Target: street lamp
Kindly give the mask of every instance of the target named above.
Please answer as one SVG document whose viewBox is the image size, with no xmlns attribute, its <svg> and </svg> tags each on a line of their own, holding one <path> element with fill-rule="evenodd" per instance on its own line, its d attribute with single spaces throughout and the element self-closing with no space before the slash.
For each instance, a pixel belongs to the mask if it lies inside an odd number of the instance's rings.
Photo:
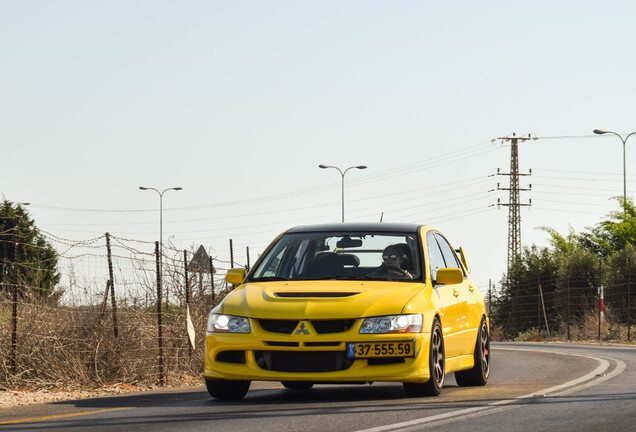
<svg viewBox="0 0 636 432">
<path fill-rule="evenodd" d="M 626 153 L 625 149 L 627 140 L 631 135 L 636 134 L 636 131 L 630 133 L 623 138 L 621 135 L 615 132 L 597 129 L 593 130 L 593 133 L 601 135 L 609 133 L 617 136 L 621 139 L 623 146 L 623 186 L 624 191 L 623 195 L 624 201 L 623 203 L 624 211 L 625 212 L 627 200 L 626 199 Z"/>
<path fill-rule="evenodd" d="M 168 188 L 160 192 L 159 190 L 154 188 L 141 186 L 138 188 L 141 190 L 153 190 L 158 193 L 160 200 L 160 243 L 159 266 L 159 272 L 161 278 L 162 266 L 163 247 L 162 238 L 162 217 L 163 207 L 162 202 L 164 193 L 169 190 L 174 190 L 176 191 L 184 189 L 181 187 L 176 187 Z"/>
<path fill-rule="evenodd" d="M 367 167 L 366 165 L 362 165 L 349 167 L 343 172 L 339 167 L 328 165 L 327 165 L 322 164 L 318 167 L 323 169 L 332 168 L 337 169 L 341 175 L 342 179 L 342 221 L 344 224 L 344 201 L 345 203 L 344 196 L 344 178 L 346 173 L 351 169 L 366 169 Z"/>
</svg>

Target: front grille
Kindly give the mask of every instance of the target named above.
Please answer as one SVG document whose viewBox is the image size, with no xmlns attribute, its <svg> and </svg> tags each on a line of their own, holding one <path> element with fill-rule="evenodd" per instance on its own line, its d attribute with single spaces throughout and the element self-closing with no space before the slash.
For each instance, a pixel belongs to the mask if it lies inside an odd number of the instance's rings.
<svg viewBox="0 0 636 432">
<path fill-rule="evenodd" d="M 344 332 L 350 329 L 354 322 L 353 318 L 348 320 L 321 320 L 311 321 L 312 325 L 317 333 L 321 334 L 326 333 L 333 333 Z"/>
<path fill-rule="evenodd" d="M 340 346 L 341 342 L 304 342 L 305 347 L 326 347 L 330 346 L 332 347 L 336 346 Z"/>
<path fill-rule="evenodd" d="M 263 319 L 259 319 L 258 321 L 261 327 L 266 331 L 276 333 L 291 334 L 292 332 L 297 326 L 299 322 L 298 320 L 279 320 Z"/>
<path fill-rule="evenodd" d="M 264 343 L 270 346 L 289 347 L 299 347 L 299 343 L 297 342 L 289 342 L 271 341 L 265 341 Z"/>
<path fill-rule="evenodd" d="M 346 358 L 346 351 L 254 351 L 256 362 L 262 369 L 280 372 L 333 372 L 348 369 L 352 364 L 354 359 Z"/>
<path fill-rule="evenodd" d="M 245 355 L 245 351 L 239 350 L 230 350 L 228 351 L 224 351 L 217 353 L 216 360 L 220 362 L 232 363 L 241 364 L 246 364 Z"/>
</svg>

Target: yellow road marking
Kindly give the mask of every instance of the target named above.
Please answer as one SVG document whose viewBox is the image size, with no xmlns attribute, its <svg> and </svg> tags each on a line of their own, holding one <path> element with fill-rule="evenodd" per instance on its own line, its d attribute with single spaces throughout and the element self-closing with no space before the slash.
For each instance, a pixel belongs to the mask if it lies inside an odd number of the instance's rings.
<svg viewBox="0 0 636 432">
<path fill-rule="evenodd" d="M 0 425 L 14 424 L 30 422 L 43 421 L 47 420 L 63 418 L 94 414 L 108 412 L 124 410 L 133 409 L 133 407 L 120 407 L 118 408 L 104 409 L 84 412 L 67 414 L 56 415 L 43 417 L 22 419 L 0 422 Z"/>
</svg>

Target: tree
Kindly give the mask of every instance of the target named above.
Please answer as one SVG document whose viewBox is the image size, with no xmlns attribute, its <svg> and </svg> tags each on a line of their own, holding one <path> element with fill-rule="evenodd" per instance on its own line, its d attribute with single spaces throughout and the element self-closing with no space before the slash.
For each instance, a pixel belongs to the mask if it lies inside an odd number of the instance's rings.
<svg viewBox="0 0 636 432">
<path fill-rule="evenodd" d="M 31 295 L 40 299 L 56 298 L 61 293 L 54 291 L 61 277 L 57 270 L 58 254 L 40 232 L 22 205 L 13 203 L 4 199 L 0 205 L 0 292 L 10 292 L 13 288 L 13 268 L 16 234 L 18 245 L 18 276 L 19 296 Z"/>
<path fill-rule="evenodd" d="M 533 327 L 540 327 L 543 323 L 541 316 L 537 313 L 539 297 L 538 287 L 540 283 L 544 297 L 550 298 L 557 288 L 556 284 L 558 280 L 558 264 L 552 251 L 546 247 L 540 248 L 533 244 L 529 247 L 524 247 L 521 252 L 513 262 L 507 275 L 501 279 L 500 284 L 501 289 L 498 296 L 493 305 L 493 316 L 496 322 L 501 324 L 504 328 L 504 334 L 508 337 L 514 337 L 519 333 Z M 551 319 L 556 315 L 550 315 Z"/>
<path fill-rule="evenodd" d="M 623 250 L 630 245 L 636 245 L 636 211 L 633 201 L 629 199 L 625 202 L 623 197 L 614 197 L 621 205 L 623 211 L 613 211 L 608 215 L 609 219 L 602 221 L 596 226 L 583 233 L 578 236 L 578 241 L 581 247 L 591 251 L 600 256 L 607 257 L 619 252 Z"/>
<path fill-rule="evenodd" d="M 611 212 L 606 219 L 578 234 L 571 228 L 565 237 L 549 226 L 538 228 L 549 234 L 549 247 L 525 246 L 501 282 L 502 289 L 494 304 L 493 318 L 504 326 L 506 335 L 512 337 L 521 332 L 542 326 L 541 313 L 544 306 L 550 329 L 559 331 L 574 325 L 598 306 L 597 288 L 604 284 L 606 300 L 611 300 L 616 310 L 620 310 L 620 319 L 629 318 L 631 311 L 624 305 L 631 304 L 635 293 L 631 289 L 632 274 L 636 274 L 636 210 L 632 201 L 617 197 L 621 210 Z M 538 295 L 543 295 L 544 302 L 537 302 Z"/>
</svg>

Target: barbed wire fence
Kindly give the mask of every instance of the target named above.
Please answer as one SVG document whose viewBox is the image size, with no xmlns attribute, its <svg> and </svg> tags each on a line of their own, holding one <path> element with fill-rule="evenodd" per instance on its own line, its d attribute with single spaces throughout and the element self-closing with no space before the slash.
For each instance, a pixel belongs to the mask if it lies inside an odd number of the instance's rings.
<svg viewBox="0 0 636 432">
<path fill-rule="evenodd" d="M 195 251 L 180 250 L 169 244 L 163 244 L 163 256 L 159 257 L 158 243 L 119 237 L 106 233 L 99 237 L 80 241 L 65 239 L 44 231 L 39 232 L 56 252 L 57 267 L 60 277 L 54 292 L 42 295 L 43 289 L 37 275 L 45 271 L 45 263 L 19 262 L 19 248 L 41 248 L 21 237 L 18 228 L 0 239 L 0 247 L 10 245 L 14 256 L 3 260 L 5 272 L 0 289 L 0 388 L 16 388 L 21 386 L 86 387 L 115 383 L 171 384 L 187 377 L 200 377 L 203 367 L 203 349 L 207 317 L 210 311 L 228 291 L 227 283 L 221 277 L 231 265 L 246 266 L 216 257 L 207 257 L 207 265 L 189 266 Z M 27 278 L 22 275 L 26 271 L 37 276 Z"/>
<path fill-rule="evenodd" d="M 534 283 L 517 284 L 516 293 L 508 292 L 500 295 L 491 303 L 491 325 L 499 328 L 502 333 L 501 339 L 523 339 L 607 342 L 633 342 L 636 329 L 633 318 L 635 306 L 634 298 L 635 294 L 632 284 L 632 268 L 630 262 L 621 274 L 613 275 L 613 282 L 600 283 L 601 275 L 597 275 L 599 283 L 592 283 L 585 277 L 581 276 L 553 279 L 542 279 Z"/>
<path fill-rule="evenodd" d="M 163 255 L 159 257 L 159 243 L 119 237 L 109 234 L 81 241 L 65 239 L 44 231 L 39 232 L 57 253 L 55 258 L 60 277 L 54 292 L 43 295 L 46 259 L 19 261 L 19 250 L 45 247 L 29 241 L 16 228 L 0 233 L 0 248 L 13 252 L 3 257 L 0 293 L 0 388 L 37 387 L 87 387 L 118 383 L 162 385 L 181 382 L 189 377 L 201 377 L 204 359 L 203 347 L 208 313 L 231 288 L 222 278 L 230 267 L 249 267 L 249 247 L 246 263 L 235 263 L 231 239 L 229 260 L 210 256 L 204 261 L 194 259 L 197 252 L 179 249 L 168 243 L 163 245 Z M 491 317 L 493 324 L 515 334 L 535 329 L 545 337 L 575 340 L 630 340 L 633 336 L 634 291 L 631 287 L 631 261 L 623 275 L 604 287 L 604 318 L 599 315 L 601 299 L 598 287 L 584 280 L 545 280 L 519 287 L 519 293 L 509 298 L 495 298 L 494 303 L 505 301 L 510 303 L 510 314 Z M 21 277 L 27 271 L 31 278 Z"/>
</svg>

